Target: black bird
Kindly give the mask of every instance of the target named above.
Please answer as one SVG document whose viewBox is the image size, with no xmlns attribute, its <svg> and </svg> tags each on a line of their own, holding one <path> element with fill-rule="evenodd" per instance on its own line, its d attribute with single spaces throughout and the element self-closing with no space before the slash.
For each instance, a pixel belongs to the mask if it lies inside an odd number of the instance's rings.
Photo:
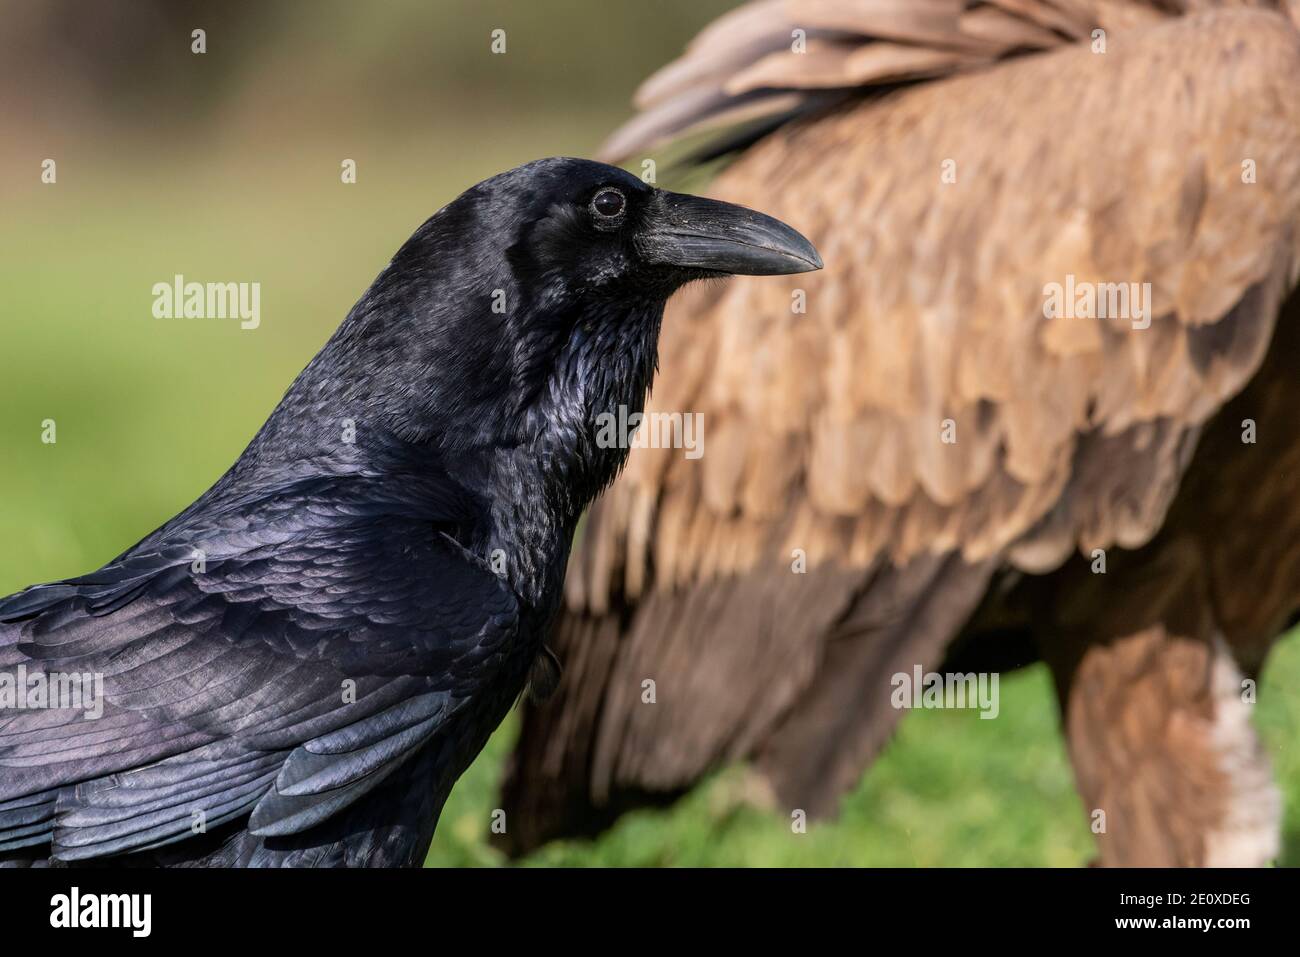
<svg viewBox="0 0 1300 957">
<path fill-rule="evenodd" d="M 76 863 L 122 855 L 112 863 L 178 866 L 405 866 L 421 864 L 449 790 L 526 687 L 543 693 L 559 673 L 543 642 L 558 603 L 571 539 L 582 510 L 615 475 L 627 452 L 597 442 L 597 418 L 624 405 L 639 412 L 652 381 L 664 300 L 689 280 L 725 274 L 782 274 L 817 269 L 822 263 L 807 239 L 770 217 L 733 205 L 659 190 L 612 166 L 558 157 L 530 163 L 476 185 L 425 222 L 405 243 L 296 381 L 234 466 L 192 506 L 103 568 L 82 577 L 34 587 L 0 601 L 0 861 L 11 865 Z M 98 679 L 103 695 L 68 705 Z"/>
</svg>

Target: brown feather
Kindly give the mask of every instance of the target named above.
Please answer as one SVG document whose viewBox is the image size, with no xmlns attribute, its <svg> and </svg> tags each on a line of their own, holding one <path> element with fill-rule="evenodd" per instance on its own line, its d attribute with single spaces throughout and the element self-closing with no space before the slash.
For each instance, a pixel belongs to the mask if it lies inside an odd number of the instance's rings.
<svg viewBox="0 0 1300 957">
<path fill-rule="evenodd" d="M 569 607 L 555 638 L 563 656 L 598 663 L 565 678 L 556 704 L 530 714 L 507 793 L 529 804 L 538 840 L 640 793 L 674 793 L 720 762 L 755 758 L 784 800 L 826 810 L 869 760 L 895 718 L 872 704 L 838 722 L 830 712 L 902 662 L 929 662 L 964 627 L 994 572 L 1052 573 L 1073 553 L 1146 546 L 1162 528 L 1206 423 L 1250 382 L 1267 355 L 1280 305 L 1300 265 L 1300 38 L 1286 18 L 1260 11 L 1221 11 L 1171 18 L 1156 8 L 1121 13 L 1119 5 L 997 0 L 998 19 L 961 19 L 983 5 L 936 3 L 904 16 L 896 3 L 803 3 L 804 12 L 837 7 L 839 18 L 806 22 L 862 32 L 864 46 L 885 39 L 956 49 L 972 23 L 995 24 L 1005 54 L 1053 33 L 1058 48 L 914 86 L 783 127 L 745 152 L 714 184 L 718 197 L 757 206 L 795 224 L 816 243 L 828 267 L 817 274 L 691 291 L 668 308 L 654 409 L 704 413 L 707 453 L 696 461 L 671 450 L 635 450 L 618 484 L 592 511 L 570 567 Z M 733 56 L 723 30 L 690 47 L 705 61 L 647 85 L 659 102 L 706 83 L 719 90 L 763 56 L 755 39 L 787 30 L 791 8 L 765 3 L 748 12 Z M 1110 319 L 1044 318 L 1044 288 L 1072 276 L 1080 283 L 1151 283 L 1150 327 Z M 858 611 L 887 603 L 909 627 L 854 627 Z M 1098 15 L 1117 18 L 1105 55 L 1066 39 L 1087 37 Z M 840 751 L 815 746 L 813 726 L 834 727 Z M 655 136 L 685 131 L 709 110 L 658 127 Z M 659 703 L 641 704 L 641 682 L 654 678 Z M 1243 183 L 1243 161 L 1254 161 L 1258 181 Z M 796 548 L 807 560 L 806 574 L 791 571 Z M 951 159 L 957 182 L 940 180 Z M 807 313 L 790 307 L 803 291 Z"/>
</svg>

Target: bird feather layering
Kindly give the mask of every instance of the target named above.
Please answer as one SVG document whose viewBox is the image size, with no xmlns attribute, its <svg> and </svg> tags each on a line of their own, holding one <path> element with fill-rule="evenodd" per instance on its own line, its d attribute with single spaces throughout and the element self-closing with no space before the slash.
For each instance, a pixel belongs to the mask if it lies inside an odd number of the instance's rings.
<svg viewBox="0 0 1300 957">
<path fill-rule="evenodd" d="M 635 449 L 621 478 L 595 505 L 573 558 L 554 642 L 567 667 L 555 700 L 528 711 L 502 799 L 514 825 L 500 840 L 517 853 L 552 837 L 596 830 L 633 804 L 673 796 L 725 762 L 748 761 L 777 812 L 831 813 L 888 737 L 900 712 L 890 705 L 891 675 L 943 667 L 988 671 L 1042 657 L 1053 670 L 1084 809 L 1106 813 L 1101 860 L 1121 864 L 1265 863 L 1279 847 L 1279 802 L 1242 691 L 1300 605 L 1300 384 L 1295 372 L 1300 313 L 1292 296 L 1300 263 L 1300 4 L 1132 0 L 756 0 L 722 17 L 638 92 L 640 114 L 610 139 L 606 156 L 641 160 L 680 140 L 695 158 L 730 156 L 713 195 L 798 219 L 830 265 L 815 277 L 690 290 L 669 306 L 661 349 L 662 383 L 650 408 L 700 410 L 709 425 L 708 453 L 696 463 L 653 449 Z M 1045 290 L 1074 283 L 1149 289 L 1149 323 L 1044 313 Z M 640 681 L 655 677 L 656 707 L 640 706 Z"/>
</svg>

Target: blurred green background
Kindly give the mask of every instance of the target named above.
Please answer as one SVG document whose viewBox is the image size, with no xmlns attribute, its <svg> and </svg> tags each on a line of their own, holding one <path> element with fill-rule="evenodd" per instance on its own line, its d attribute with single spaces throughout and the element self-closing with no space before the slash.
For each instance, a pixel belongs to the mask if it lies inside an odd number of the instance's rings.
<svg viewBox="0 0 1300 957">
<path fill-rule="evenodd" d="M 674 0 L 614 4 L 589 0 L 349 3 L 51 2 L 0 1 L 0 290 L 0 594 L 96 568 L 186 506 L 234 460 L 294 377 L 413 228 L 458 192 L 492 173 L 545 155 L 588 155 L 627 113 L 634 86 L 729 4 L 723 0 Z M 841 818 L 793 835 L 788 817 L 755 801 L 742 768 L 722 772 L 673 808 L 632 814 L 598 841 L 551 845 L 524 863 L 584 865 L 1079 865 L 1093 854 L 1083 808 L 1075 794 L 1047 675 L 1039 666 L 1003 680 L 1001 719 L 981 722 L 975 712 L 912 712 L 886 753 L 847 800 Z M 517 728 L 513 715 L 452 795 L 429 857 L 430 865 L 503 864 L 486 842 L 499 771 Z M 1256 716 L 1288 800 L 1285 864 L 1300 862 L 1300 757 L 1289 743 L 1300 723 L 1300 642 L 1281 645 L 1266 672 Z M 258 281 L 262 286 L 261 328 L 242 331 L 236 321 L 153 319 L 151 287 L 180 273 L 196 281 Z M 195 27 L 207 31 L 207 54 L 189 52 Z M 492 30 L 506 30 L 507 53 L 490 53 Z M 357 161 L 357 184 L 339 181 L 344 159 Z M 41 184 L 41 162 L 57 161 L 57 183 Z M 57 422 L 57 443 L 40 441 L 45 419 Z"/>
</svg>

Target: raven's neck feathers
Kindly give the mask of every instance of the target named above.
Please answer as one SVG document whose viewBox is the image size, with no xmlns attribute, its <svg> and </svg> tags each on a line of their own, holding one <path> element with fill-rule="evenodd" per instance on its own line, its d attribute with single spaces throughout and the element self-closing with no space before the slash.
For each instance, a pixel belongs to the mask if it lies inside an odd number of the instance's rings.
<svg viewBox="0 0 1300 957">
<path fill-rule="evenodd" d="M 517 590 L 538 594 L 559 582 L 540 581 L 545 568 L 560 568 L 580 513 L 615 476 L 627 457 L 626 447 L 602 447 L 597 441 L 601 413 L 641 412 L 656 368 L 656 347 L 665 296 L 663 290 L 575 290 L 547 283 L 547 277 L 523 275 L 519 262 L 481 257 L 473 275 L 457 264 L 476 259 L 464 250 L 440 259 L 435 241 L 425 237 L 419 258 L 409 252 L 418 231 L 352 310 L 330 341 L 304 370 L 222 484 L 242 485 L 309 466 L 326 474 L 381 476 L 435 471 L 465 491 L 467 500 L 480 503 L 465 544 L 489 552 L 500 548 Z"/>
</svg>

